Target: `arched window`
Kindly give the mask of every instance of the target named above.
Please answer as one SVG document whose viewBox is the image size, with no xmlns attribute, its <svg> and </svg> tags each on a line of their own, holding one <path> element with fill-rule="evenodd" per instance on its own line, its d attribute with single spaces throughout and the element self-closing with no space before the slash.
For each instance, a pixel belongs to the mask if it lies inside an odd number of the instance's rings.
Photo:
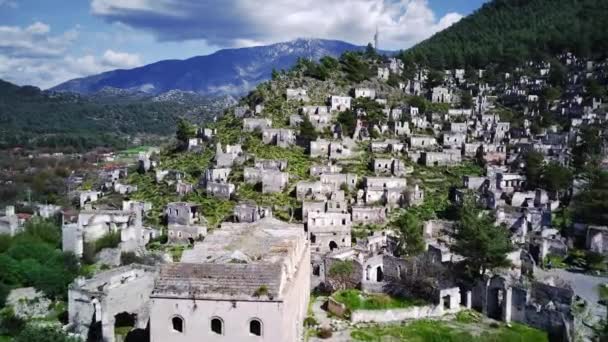
<svg viewBox="0 0 608 342">
<path fill-rule="evenodd" d="M 329 245 L 330 251 L 334 251 L 333 250 L 338 248 L 337 243 L 333 241 L 330 241 Z"/>
<path fill-rule="evenodd" d="M 211 319 L 211 331 L 219 335 L 223 335 L 223 322 L 221 318 L 216 317 Z"/>
<path fill-rule="evenodd" d="M 174 316 L 171 321 L 173 331 L 176 332 L 183 333 L 184 329 L 184 319 L 178 316 Z"/>
<path fill-rule="evenodd" d="M 256 319 L 252 319 L 249 323 L 249 333 L 254 336 L 262 336 L 262 324 L 260 320 Z"/>
</svg>

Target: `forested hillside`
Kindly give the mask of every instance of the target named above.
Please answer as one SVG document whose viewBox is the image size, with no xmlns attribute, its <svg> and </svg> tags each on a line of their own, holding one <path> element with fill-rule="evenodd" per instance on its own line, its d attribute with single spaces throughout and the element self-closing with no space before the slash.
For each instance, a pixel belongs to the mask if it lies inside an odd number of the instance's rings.
<svg viewBox="0 0 608 342">
<path fill-rule="evenodd" d="M 220 110 L 221 106 L 214 109 L 212 104 L 190 102 L 186 103 L 182 102 L 148 99 L 109 98 L 106 94 L 98 98 L 65 93 L 46 93 L 35 87 L 27 86 L 21 87 L 0 80 L 0 148 L 19 146 L 34 147 L 71 147 L 81 150 L 101 146 L 123 147 L 129 137 L 144 134 L 166 135 L 175 129 L 175 123 L 179 117 L 186 116 L 200 122 L 204 121 Z"/>
<path fill-rule="evenodd" d="M 406 60 L 427 64 L 435 68 L 451 68 L 469 66 L 484 68 L 490 63 L 496 63 L 506 68 L 512 67 L 531 57 L 554 55 L 566 51 L 574 52 L 578 57 L 605 57 L 608 52 L 608 1 L 602 0 L 494 0 L 463 20 L 403 53 Z"/>
</svg>

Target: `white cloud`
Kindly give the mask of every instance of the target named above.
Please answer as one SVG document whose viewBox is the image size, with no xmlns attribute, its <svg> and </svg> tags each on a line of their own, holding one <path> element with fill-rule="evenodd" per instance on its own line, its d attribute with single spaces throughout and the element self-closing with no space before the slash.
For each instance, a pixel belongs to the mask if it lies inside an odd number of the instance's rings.
<svg viewBox="0 0 608 342">
<path fill-rule="evenodd" d="M 47 88 L 67 80 L 90 75 L 118 68 L 131 68 L 142 64 L 140 55 L 107 49 L 101 57 L 90 53 L 80 56 L 74 56 L 68 52 L 75 42 L 78 35 L 78 29 L 70 30 L 58 35 L 52 35 L 50 26 L 41 22 L 36 22 L 26 27 L 12 26 L 0 26 L 0 78 L 22 85 L 29 84 Z"/>
<path fill-rule="evenodd" d="M 78 35 L 78 31 L 74 30 L 67 31 L 59 35 L 50 35 L 51 27 L 43 22 L 36 22 L 28 27 L 10 26 L 0 26 L 0 53 L 11 56 L 28 57 L 34 58 L 39 57 L 43 57 L 58 56 L 64 53 L 68 46 L 74 42 Z"/>
<path fill-rule="evenodd" d="M 268 0 L 264 1 L 252 0 L 164 0 L 160 1 L 144 0 L 91 0 L 91 12 L 111 22 L 120 22 L 127 25 L 154 33 L 162 41 L 179 41 L 195 39 L 202 39 L 212 45 L 223 47 L 230 46 L 247 46 L 293 39 L 299 37 L 308 37 L 345 40 L 364 45 L 372 39 L 376 26 L 380 29 L 381 47 L 387 49 L 399 49 L 406 48 L 453 24 L 463 17 L 457 13 L 449 13 L 439 19 L 430 8 L 427 0 Z"/>
<path fill-rule="evenodd" d="M 110 49 L 105 51 L 102 61 L 104 64 L 118 68 L 131 68 L 142 65 L 142 62 L 140 56 L 136 54 L 131 54 L 124 52 L 117 52 Z"/>
<path fill-rule="evenodd" d="M 26 28 L 27 32 L 32 34 L 33 35 L 42 35 L 50 32 L 50 26 L 41 22 L 37 22 Z"/>
<path fill-rule="evenodd" d="M 18 4 L 16 1 L 10 0 L 0 0 L 0 7 L 7 7 L 13 9 L 14 9 L 18 8 Z"/>
</svg>

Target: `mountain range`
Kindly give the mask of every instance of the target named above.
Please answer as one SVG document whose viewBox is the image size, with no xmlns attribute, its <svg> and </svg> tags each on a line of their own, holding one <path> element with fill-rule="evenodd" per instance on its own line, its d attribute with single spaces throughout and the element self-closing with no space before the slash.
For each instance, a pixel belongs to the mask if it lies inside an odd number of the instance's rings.
<svg viewBox="0 0 608 342">
<path fill-rule="evenodd" d="M 363 50 L 363 47 L 336 40 L 306 39 L 299 39 L 291 41 L 264 46 L 234 49 L 225 49 L 206 56 L 198 56 L 183 60 L 166 60 L 128 70 L 116 70 L 68 81 L 50 89 L 55 91 L 73 92 L 83 94 L 92 94 L 110 88 L 153 94 L 160 94 L 175 90 L 194 92 L 203 95 L 243 95 L 261 82 L 270 79 L 273 70 L 288 69 L 300 58 L 317 60 L 324 56 L 338 57 L 345 52 Z"/>
</svg>

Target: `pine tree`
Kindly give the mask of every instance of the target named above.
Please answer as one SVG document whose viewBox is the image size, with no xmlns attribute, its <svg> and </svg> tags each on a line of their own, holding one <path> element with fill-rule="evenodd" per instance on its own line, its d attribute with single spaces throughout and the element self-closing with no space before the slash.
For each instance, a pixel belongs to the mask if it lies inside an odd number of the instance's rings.
<svg viewBox="0 0 608 342">
<path fill-rule="evenodd" d="M 425 248 L 425 242 L 423 236 L 423 226 L 419 219 L 413 213 L 407 212 L 397 218 L 393 225 L 399 232 L 401 245 L 400 250 L 404 255 L 411 256 L 419 254 L 423 252 Z"/>
<path fill-rule="evenodd" d="M 300 125 L 300 138 L 306 143 L 316 140 L 318 135 L 315 128 L 307 116 L 304 116 L 303 120 Z"/>
<path fill-rule="evenodd" d="M 454 252 L 466 258 L 465 265 L 470 276 L 476 278 L 483 275 L 489 270 L 510 265 L 510 262 L 505 255 L 513 250 L 508 230 L 502 226 L 496 226 L 492 218 L 475 207 L 471 199 L 467 199 L 460 212 L 460 218 L 454 235 L 455 243 L 452 248 Z"/>
</svg>

